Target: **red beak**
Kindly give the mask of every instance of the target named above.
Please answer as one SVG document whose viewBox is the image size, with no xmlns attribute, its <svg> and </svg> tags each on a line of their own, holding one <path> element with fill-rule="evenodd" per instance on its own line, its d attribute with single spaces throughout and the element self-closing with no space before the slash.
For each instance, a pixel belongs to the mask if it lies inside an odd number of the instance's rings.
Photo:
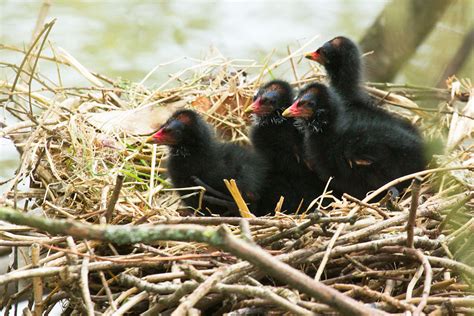
<svg viewBox="0 0 474 316">
<path fill-rule="evenodd" d="M 296 117 L 300 116 L 301 113 L 299 108 L 298 107 L 299 100 L 296 100 L 292 105 L 285 110 L 282 114 L 285 117 Z"/>
<path fill-rule="evenodd" d="M 316 52 L 307 53 L 305 56 L 305 58 L 307 58 L 311 60 L 315 61 L 323 65 L 325 64 L 325 60 L 324 59 L 319 52 L 315 51 Z"/>
<path fill-rule="evenodd" d="M 261 97 L 258 97 L 252 104 L 245 109 L 246 114 L 247 113 L 250 112 L 258 112 L 261 105 Z"/>
<path fill-rule="evenodd" d="M 156 144 L 167 145 L 171 145 L 175 143 L 173 138 L 162 128 L 150 137 L 149 138 L 147 142 L 151 142 Z"/>
<path fill-rule="evenodd" d="M 164 133 L 162 129 L 159 130 L 159 131 L 152 135 L 152 138 L 154 142 L 159 143 L 160 143 L 160 140 L 161 142 L 164 136 Z"/>
</svg>

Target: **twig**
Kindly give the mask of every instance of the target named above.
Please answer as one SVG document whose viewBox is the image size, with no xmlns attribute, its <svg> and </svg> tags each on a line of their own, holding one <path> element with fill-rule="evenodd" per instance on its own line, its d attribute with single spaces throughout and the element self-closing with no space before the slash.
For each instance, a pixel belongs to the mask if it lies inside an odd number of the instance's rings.
<svg viewBox="0 0 474 316">
<path fill-rule="evenodd" d="M 55 22 L 55 18 L 53 21 L 48 24 L 45 25 L 45 27 L 50 24 L 51 24 L 47 29 L 45 33 L 42 41 L 38 50 L 38 57 L 36 57 L 35 61 L 31 70 L 31 75 L 28 82 L 28 100 L 30 113 L 30 117 L 33 121 L 33 110 L 31 101 L 32 83 L 33 79 L 33 75 L 37 66 L 39 60 L 39 56 L 41 53 L 51 30 Z M 31 45 L 34 46 L 35 44 Z"/>
<path fill-rule="evenodd" d="M 116 180 L 115 186 L 111 197 L 108 204 L 106 212 L 106 219 L 107 223 L 110 223 L 115 209 L 115 206 L 118 200 L 123 183 L 124 179 L 124 175 L 120 174 L 118 174 Z"/>
<path fill-rule="evenodd" d="M 425 275 L 425 279 L 423 288 L 422 299 L 418 305 L 414 314 L 416 316 L 421 314 L 423 310 L 427 303 L 430 292 L 432 280 L 432 271 L 430 263 L 427 257 L 420 251 L 416 249 L 411 248 L 399 247 L 385 247 L 380 250 L 382 252 L 387 252 L 391 253 L 396 252 L 400 252 L 415 258 L 421 262 L 424 269 Z"/>
<path fill-rule="evenodd" d="M 369 308 L 310 278 L 298 270 L 294 269 L 280 261 L 258 247 L 238 239 L 222 228 L 216 230 L 193 225 L 157 225 L 151 228 L 129 227 L 110 225 L 103 227 L 64 220 L 54 220 L 23 214 L 5 207 L 0 207 L 0 219 L 15 223 L 39 228 L 54 234 L 59 233 L 74 236 L 78 238 L 98 239 L 119 244 L 131 244 L 139 242 L 162 240 L 191 241 L 204 242 L 219 247 L 236 255 L 258 266 L 262 271 L 329 305 L 338 310 L 359 315 L 368 313 L 383 314 Z"/>
<path fill-rule="evenodd" d="M 105 277 L 105 274 L 102 272 L 104 271 L 99 271 L 99 276 L 102 284 L 105 290 L 107 297 L 109 301 L 110 307 L 115 311 L 117 308 L 112 296 L 112 293 Z"/>
<path fill-rule="evenodd" d="M 373 192 L 361 201 L 368 202 L 391 187 L 395 186 L 405 181 L 430 174 L 448 171 L 461 170 L 474 170 L 474 165 L 468 165 L 466 166 L 448 167 L 429 169 L 401 177 L 391 181 Z"/>
<path fill-rule="evenodd" d="M 112 314 L 115 316 L 122 316 L 137 304 L 142 301 L 148 298 L 149 296 L 150 295 L 146 292 L 144 291 L 127 300 L 128 301 L 124 304 Z"/>
<path fill-rule="evenodd" d="M 151 205 L 152 205 L 153 195 L 155 183 L 156 156 L 157 144 L 153 144 L 152 147 L 152 157 L 150 175 L 149 187 L 148 200 L 148 204 Z"/>
<path fill-rule="evenodd" d="M 408 219 L 406 228 L 407 234 L 407 246 L 410 248 L 414 248 L 414 240 L 413 242 L 414 234 L 414 229 L 416 225 L 416 220 L 417 212 L 419 201 L 420 188 L 422 180 L 419 176 L 413 180 L 412 185 L 412 192 L 411 190 L 412 195 L 410 211 Z"/>
<path fill-rule="evenodd" d="M 217 287 L 219 291 L 228 294 L 237 294 L 244 295 L 252 297 L 259 297 L 263 299 L 267 299 L 276 305 L 279 306 L 293 314 L 298 315 L 315 315 L 315 314 L 293 303 L 288 300 L 283 298 L 277 294 L 270 290 L 265 287 L 261 287 L 240 285 L 233 285 L 219 284 Z"/>
<path fill-rule="evenodd" d="M 351 284 L 334 284 L 333 287 L 340 290 L 352 290 L 356 294 L 357 294 L 384 301 L 393 306 L 399 309 L 412 312 L 415 311 L 415 307 L 412 305 L 401 301 L 389 295 L 375 291 L 366 286 L 363 287 Z"/>
<path fill-rule="evenodd" d="M 42 304 L 43 288 L 42 279 L 39 277 L 34 277 L 33 280 L 33 294 L 35 305 L 33 311 L 33 315 L 36 316 L 41 316 L 42 314 L 43 308 Z M 32 264 L 35 268 L 39 266 L 40 248 L 39 244 L 36 243 L 32 245 Z"/>
<path fill-rule="evenodd" d="M 378 207 L 370 204 L 368 203 L 363 202 L 360 200 L 344 192 L 343 197 L 350 201 L 358 204 L 367 208 L 373 209 L 374 210 L 385 219 L 387 219 L 391 217 L 384 211 Z"/>
<path fill-rule="evenodd" d="M 51 29 L 54 24 L 56 20 L 54 18 L 52 21 L 44 25 L 43 29 L 41 31 L 33 42 L 32 44 L 25 54 L 24 58 L 21 63 L 19 67 L 20 70 L 24 67 L 28 60 L 30 55 L 44 33 Z M 9 99 L 11 100 L 14 94 L 15 89 L 21 74 L 21 72 L 22 71 L 18 71 L 13 82 L 12 86 L 10 90 L 10 94 Z"/>
<path fill-rule="evenodd" d="M 88 271 L 89 257 L 85 257 L 83 260 L 82 264 L 80 277 L 80 281 L 79 285 L 81 289 L 82 298 L 85 305 L 85 311 L 88 316 L 94 316 L 94 309 L 92 301 L 90 295 L 88 279 Z"/>
<path fill-rule="evenodd" d="M 227 268 L 221 268 L 214 273 L 214 274 L 209 277 L 194 290 L 175 310 L 170 316 L 186 316 L 187 312 L 203 297 L 219 282 L 228 275 L 229 271 Z"/>
<path fill-rule="evenodd" d="M 316 213 L 312 213 L 307 217 L 310 219 L 297 226 L 289 229 L 287 229 L 277 234 L 272 235 L 264 239 L 259 241 L 258 243 L 260 246 L 264 246 L 272 243 L 276 241 L 292 235 L 296 233 L 298 234 L 302 234 L 306 229 L 315 223 L 320 219 L 320 216 L 318 212 L 314 212 Z"/>
<path fill-rule="evenodd" d="M 246 218 L 251 218 L 255 217 L 250 211 L 238 188 L 236 181 L 233 179 L 230 180 L 224 179 L 224 182 L 227 188 L 231 194 L 234 200 L 238 207 L 241 217 Z"/>
<path fill-rule="evenodd" d="M 295 218 L 290 219 L 288 218 L 275 219 L 272 217 L 244 218 L 232 217 L 204 217 L 168 217 L 163 220 L 159 220 L 154 224 L 189 224 L 212 225 L 218 225 L 225 224 L 238 226 L 242 220 L 248 221 L 249 225 L 275 227 L 283 229 L 296 227 Z M 345 216 L 341 217 L 319 217 L 316 223 L 348 222 L 354 221 L 355 217 L 350 217 Z"/>
</svg>

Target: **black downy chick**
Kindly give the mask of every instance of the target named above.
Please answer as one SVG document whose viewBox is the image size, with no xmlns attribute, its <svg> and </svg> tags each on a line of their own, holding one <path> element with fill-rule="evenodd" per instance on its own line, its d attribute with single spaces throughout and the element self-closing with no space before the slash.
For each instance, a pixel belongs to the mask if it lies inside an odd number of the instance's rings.
<svg viewBox="0 0 474 316">
<path fill-rule="evenodd" d="M 406 133 L 411 134 L 411 138 L 417 138 L 419 143 L 423 143 L 423 139 L 419 130 L 407 120 L 399 116 L 390 113 L 379 107 L 374 99 L 372 99 L 362 85 L 363 79 L 363 65 L 361 52 L 356 44 L 348 38 L 342 36 L 338 36 L 324 44 L 314 52 L 307 54 L 306 57 L 312 60 L 316 61 L 324 66 L 330 79 L 331 86 L 341 97 L 345 107 L 346 115 L 351 117 L 353 121 L 378 120 L 385 123 L 387 128 L 400 129 L 404 129 Z M 423 161 L 421 170 L 427 165 L 427 161 L 432 154 L 439 150 L 440 145 L 437 140 L 428 146 L 423 144 Z M 392 190 L 392 193 L 397 194 L 396 190 Z"/>
<path fill-rule="evenodd" d="M 211 128 L 196 112 L 189 110 L 179 110 L 174 113 L 153 137 L 153 142 L 168 146 L 170 150 L 168 165 L 168 171 L 174 187 L 179 188 L 196 186 L 196 178 L 223 195 L 227 190 L 223 179 L 235 179 L 238 186 L 246 202 L 250 202 L 250 209 L 253 210 L 257 205 L 267 170 L 267 165 L 263 157 L 252 151 L 234 144 L 218 142 Z M 221 215 L 239 216 L 238 207 L 231 208 L 230 213 L 224 212 L 221 204 L 212 202 L 212 199 L 204 199 L 203 207 Z M 199 205 L 198 196 L 192 196 L 184 200 L 187 205 L 197 209 Z M 182 196 L 190 192 L 179 191 Z M 205 196 L 209 196 L 208 191 Z"/>
<path fill-rule="evenodd" d="M 306 54 L 306 58 L 317 62 L 324 66 L 329 77 L 331 86 L 339 95 L 342 99 L 348 111 L 354 116 L 373 116 L 402 128 L 408 129 L 417 135 L 421 139 L 418 129 L 407 120 L 401 117 L 392 114 L 379 107 L 362 86 L 363 78 L 363 68 L 362 55 L 357 45 L 350 39 L 342 36 L 338 36 L 324 44 L 314 52 Z"/>
<path fill-rule="evenodd" d="M 287 82 L 280 80 L 272 80 L 261 87 L 254 97 L 254 102 L 246 109 L 252 111 L 253 124 L 250 134 L 250 138 L 255 150 L 259 152 L 266 158 L 270 165 L 266 183 L 259 205 L 259 210 L 263 212 L 273 211 L 281 196 L 285 198 L 281 209 L 294 212 L 300 207 L 303 212 L 310 203 L 322 193 L 325 185 L 307 167 L 303 159 L 303 134 L 294 125 L 294 119 L 283 117 L 282 112 L 293 102 L 293 89 Z"/>
<path fill-rule="evenodd" d="M 346 111 L 346 107 L 336 92 L 322 84 L 316 83 L 307 86 L 301 90 L 295 103 L 283 113 L 284 116 L 301 118 L 299 122 L 305 131 L 305 146 L 306 158 L 323 182 L 331 176 L 334 178 L 331 183 L 336 190 L 347 193 L 360 199 L 364 198 L 368 192 L 374 190 L 399 177 L 419 171 L 424 168 L 423 147 L 423 142 L 417 134 L 401 125 L 393 124 L 390 119 L 384 120 L 376 116 L 356 116 Z M 409 183 L 403 183 L 396 187 L 399 191 Z"/>
</svg>

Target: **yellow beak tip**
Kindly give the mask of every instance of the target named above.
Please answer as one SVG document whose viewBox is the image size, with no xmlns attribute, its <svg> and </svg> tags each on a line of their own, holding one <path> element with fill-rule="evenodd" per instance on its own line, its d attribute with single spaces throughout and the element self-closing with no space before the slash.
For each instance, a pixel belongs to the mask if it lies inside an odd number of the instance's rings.
<svg viewBox="0 0 474 316">
<path fill-rule="evenodd" d="M 146 139 L 145 143 L 154 143 L 154 139 L 152 134 L 151 136 L 150 136 Z"/>
</svg>

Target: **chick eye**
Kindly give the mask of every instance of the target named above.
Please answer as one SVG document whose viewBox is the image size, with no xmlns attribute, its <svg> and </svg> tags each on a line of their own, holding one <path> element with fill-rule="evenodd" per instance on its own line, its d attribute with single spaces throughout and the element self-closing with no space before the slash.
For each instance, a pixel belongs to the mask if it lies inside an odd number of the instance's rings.
<svg viewBox="0 0 474 316">
<path fill-rule="evenodd" d="M 253 99 L 253 101 L 256 101 L 259 96 L 259 92 L 258 91 L 254 94 Z"/>
</svg>

